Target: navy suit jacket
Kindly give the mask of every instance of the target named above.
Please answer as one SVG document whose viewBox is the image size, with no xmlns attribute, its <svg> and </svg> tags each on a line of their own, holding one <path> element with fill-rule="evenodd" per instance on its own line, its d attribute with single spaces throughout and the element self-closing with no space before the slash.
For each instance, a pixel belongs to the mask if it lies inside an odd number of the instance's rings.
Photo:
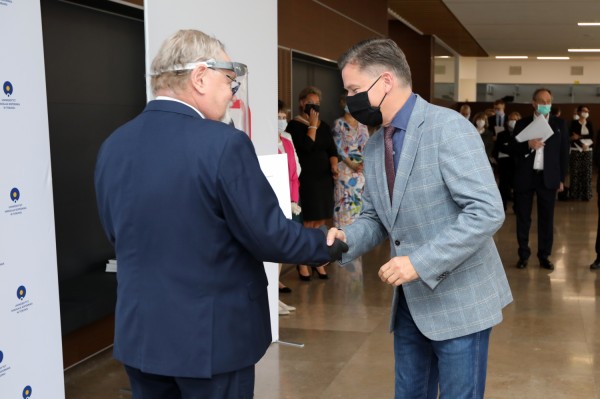
<svg viewBox="0 0 600 399">
<path fill-rule="evenodd" d="M 260 168 L 252 143 L 244 133 L 223 123 L 204 119 L 190 107 L 173 101 L 156 100 L 149 103 L 143 113 L 114 132 L 101 147 L 97 160 L 95 180 L 100 217 L 107 235 L 115 247 L 118 264 L 118 287 L 114 355 L 119 361 L 148 373 L 181 377 L 204 378 L 253 365 L 262 357 L 271 341 L 269 310 L 263 261 L 297 263 L 330 261 L 323 233 L 316 229 L 305 229 L 299 224 L 286 219 L 279 207 L 277 198 Z"/>
<path fill-rule="evenodd" d="M 544 184 L 547 189 L 558 189 L 562 181 L 563 183 L 567 172 L 569 147 L 569 134 L 564 120 L 551 115 L 548 122 L 554 133 L 551 137 L 546 140 L 544 148 L 544 175 L 543 173 Z M 535 155 L 535 151 L 530 149 L 527 142 L 520 143 L 513 141 L 513 153 L 516 162 L 515 179 L 515 190 L 519 191 L 532 189 L 533 185 L 533 167 Z M 533 115 L 519 120 L 515 123 L 514 136 L 516 136 L 533 121 Z"/>
</svg>

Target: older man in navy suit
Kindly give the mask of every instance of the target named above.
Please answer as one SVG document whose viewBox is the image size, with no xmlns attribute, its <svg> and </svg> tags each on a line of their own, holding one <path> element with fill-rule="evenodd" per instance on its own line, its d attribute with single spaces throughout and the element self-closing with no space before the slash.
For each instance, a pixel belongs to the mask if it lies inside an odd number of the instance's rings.
<svg viewBox="0 0 600 399">
<path fill-rule="evenodd" d="M 504 220 L 502 202 L 481 139 L 471 123 L 455 111 L 430 104 L 412 91 L 410 69 L 401 49 L 391 39 L 371 39 L 357 44 L 347 51 L 338 61 L 345 87 L 348 91 L 347 104 L 352 115 L 360 122 L 373 126 L 383 125 L 369 140 L 364 150 L 364 167 L 366 182 L 361 215 L 342 231 L 332 229 L 328 236 L 347 240 L 350 249 L 343 262 L 350 261 L 389 237 L 390 243 L 390 260 L 378 269 L 381 280 L 395 287 L 392 308 L 391 329 L 394 333 L 395 369 L 396 378 L 395 397 L 433 399 L 438 397 L 458 399 L 483 398 L 486 378 L 488 346 L 491 328 L 502 321 L 502 310 L 512 299 L 504 269 L 492 237 Z"/>
<path fill-rule="evenodd" d="M 100 217 L 108 237 L 115 247 L 119 264 L 114 356 L 125 365 L 135 398 L 252 398 L 254 386 L 254 366 L 263 355 L 271 341 L 269 310 L 263 261 L 294 263 L 325 263 L 341 255 L 339 248 L 327 247 L 323 231 L 307 229 L 283 216 L 274 193 L 260 168 L 252 143 L 244 133 L 220 121 L 238 86 L 237 79 L 246 72 L 244 65 L 231 61 L 218 40 L 193 29 L 176 33 L 164 42 L 152 64 L 152 89 L 156 97 L 139 116 L 115 131 L 104 143 L 98 155 L 95 178 Z"/>
</svg>

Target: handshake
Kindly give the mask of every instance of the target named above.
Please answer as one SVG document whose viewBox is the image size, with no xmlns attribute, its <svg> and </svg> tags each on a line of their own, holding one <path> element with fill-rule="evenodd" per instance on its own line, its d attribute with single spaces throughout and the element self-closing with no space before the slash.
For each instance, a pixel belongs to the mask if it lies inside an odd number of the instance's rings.
<svg viewBox="0 0 600 399">
<path fill-rule="evenodd" d="M 328 241 L 329 261 L 331 262 L 336 261 L 341 259 L 343 253 L 348 252 L 349 248 L 347 244 L 343 241 L 337 238 L 334 238 L 330 246 Z M 326 225 L 321 225 L 319 228 L 324 234 L 326 238 L 329 238 L 328 232 Z M 308 266 L 321 266 L 323 263 L 307 263 Z M 334 228 L 330 230 L 338 230 Z"/>
</svg>

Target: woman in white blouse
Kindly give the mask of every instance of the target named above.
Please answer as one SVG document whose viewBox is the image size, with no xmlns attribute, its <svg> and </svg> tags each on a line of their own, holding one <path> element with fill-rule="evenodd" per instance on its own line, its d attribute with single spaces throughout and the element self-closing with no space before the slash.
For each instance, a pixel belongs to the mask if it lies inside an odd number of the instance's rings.
<svg viewBox="0 0 600 399">
<path fill-rule="evenodd" d="M 569 169 L 570 173 L 569 199 L 589 201 L 592 197 L 592 160 L 593 130 L 592 123 L 588 120 L 589 116 L 589 107 L 585 105 L 581 105 L 576 109 L 580 119 L 571 121 L 570 134 L 570 140 L 571 144 Z"/>
</svg>

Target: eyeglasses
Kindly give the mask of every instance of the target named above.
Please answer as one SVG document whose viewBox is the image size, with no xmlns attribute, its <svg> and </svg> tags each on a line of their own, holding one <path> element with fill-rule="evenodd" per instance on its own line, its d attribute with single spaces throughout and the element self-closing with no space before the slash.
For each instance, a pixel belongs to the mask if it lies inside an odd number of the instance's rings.
<svg viewBox="0 0 600 399">
<path fill-rule="evenodd" d="M 241 83 L 236 80 L 236 78 L 233 78 L 223 71 L 222 70 L 215 67 L 208 66 L 209 69 L 220 72 L 230 80 L 232 95 L 235 95 L 239 88 L 241 84 Z"/>
<path fill-rule="evenodd" d="M 235 94 L 238 90 L 241 84 L 236 79 L 247 74 L 247 66 L 244 64 L 236 62 L 218 61 L 214 59 L 209 59 L 209 60 L 190 63 L 183 65 L 175 66 L 171 68 L 153 73 L 151 76 L 158 76 L 166 72 L 173 72 L 177 73 L 192 70 L 200 65 L 203 65 L 210 69 L 218 71 L 224 74 L 230 80 L 232 93 Z M 236 78 L 233 78 L 221 70 L 229 70 L 236 74 Z"/>
</svg>

